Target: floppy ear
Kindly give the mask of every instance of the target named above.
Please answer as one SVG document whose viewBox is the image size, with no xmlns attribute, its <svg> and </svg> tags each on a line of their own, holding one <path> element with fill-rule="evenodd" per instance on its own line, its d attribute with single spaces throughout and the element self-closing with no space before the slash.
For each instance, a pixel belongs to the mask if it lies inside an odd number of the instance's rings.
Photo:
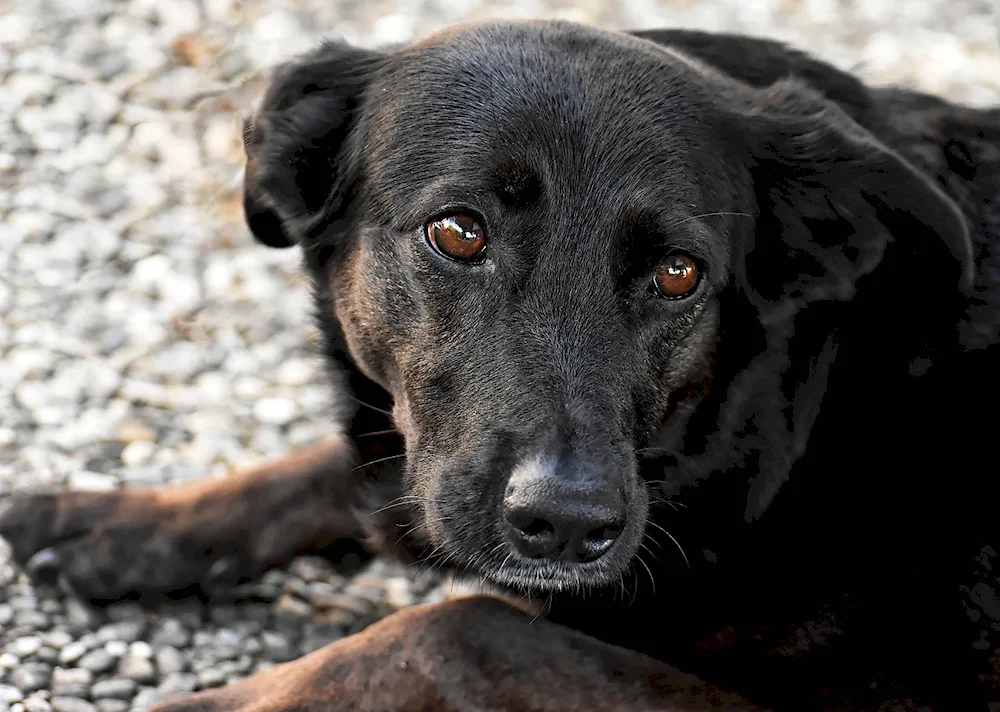
<svg viewBox="0 0 1000 712">
<path fill-rule="evenodd" d="M 346 194 L 354 180 L 356 169 L 351 137 L 361 102 L 380 54 L 341 43 L 327 42 L 305 56 L 277 67 L 256 116 L 244 123 L 244 141 L 247 157 L 243 194 L 245 218 L 256 240 L 273 247 L 288 247 L 320 232 L 339 217 L 346 207 Z"/>
<path fill-rule="evenodd" d="M 742 285 L 766 322 L 786 318 L 808 303 L 821 300 L 849 300 L 854 294 L 857 281 L 875 269 L 888 250 L 914 282 L 923 274 L 933 274 L 936 280 L 963 290 L 971 287 L 974 257 L 965 219 L 956 204 L 925 176 L 831 102 L 793 81 L 784 81 L 751 94 L 751 104 L 738 110 L 743 144 L 753 181 L 758 212 L 755 234 L 742 246 Z"/>
</svg>

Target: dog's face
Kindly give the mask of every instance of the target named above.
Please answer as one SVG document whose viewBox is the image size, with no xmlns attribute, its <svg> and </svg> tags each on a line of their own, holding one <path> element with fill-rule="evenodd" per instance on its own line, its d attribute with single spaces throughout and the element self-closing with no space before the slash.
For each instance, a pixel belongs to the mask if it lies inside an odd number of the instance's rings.
<svg viewBox="0 0 1000 712">
<path fill-rule="evenodd" d="M 459 27 L 387 54 L 333 45 L 281 70 L 248 133 L 247 215 L 256 237 L 274 246 L 301 242 L 350 366 L 391 394 L 394 420 L 406 442 L 406 481 L 434 546 L 499 583 L 538 590 L 611 585 L 623 575 L 644 538 L 651 499 L 637 463 L 655 434 L 680 428 L 706 390 L 723 320 L 753 317 L 727 331 L 750 334 L 816 300 L 849 298 L 855 279 L 878 264 L 890 232 L 883 206 L 914 216 L 926 242 L 946 246 L 962 260 L 964 228 L 953 206 L 906 164 L 820 98 L 790 85 L 766 94 L 738 84 L 691 58 L 640 39 L 559 23 L 497 23 Z M 869 235 L 845 228 L 816 245 L 805 220 L 794 221 L 795 199 L 837 224 L 848 214 Z M 894 180 L 866 181 L 865 176 L 889 171 Z M 807 258 L 787 264 L 793 250 Z"/>
</svg>

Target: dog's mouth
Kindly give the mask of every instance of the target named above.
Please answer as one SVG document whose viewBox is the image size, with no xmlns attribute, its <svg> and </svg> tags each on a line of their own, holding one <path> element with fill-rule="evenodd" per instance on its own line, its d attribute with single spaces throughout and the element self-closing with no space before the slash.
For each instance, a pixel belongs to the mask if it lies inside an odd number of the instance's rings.
<svg viewBox="0 0 1000 712">
<path fill-rule="evenodd" d="M 601 558 L 596 561 L 582 564 L 556 560 L 531 560 L 505 555 L 499 562 L 476 565 L 474 573 L 487 582 L 522 593 L 548 593 L 569 592 L 578 593 L 620 585 L 627 569 L 618 565 L 616 559 Z"/>
<path fill-rule="evenodd" d="M 504 534 L 498 532 L 483 543 L 484 538 L 465 536 L 456 538 L 453 534 L 437 531 L 431 535 L 432 546 L 449 551 L 448 557 L 459 570 L 484 582 L 515 592 L 526 595 L 565 592 L 578 594 L 605 589 L 620 589 L 632 569 L 640 564 L 635 563 L 645 531 L 644 518 L 640 517 L 624 526 L 616 538 L 607 545 L 599 556 L 587 561 L 574 560 L 570 557 L 525 556 Z"/>
</svg>

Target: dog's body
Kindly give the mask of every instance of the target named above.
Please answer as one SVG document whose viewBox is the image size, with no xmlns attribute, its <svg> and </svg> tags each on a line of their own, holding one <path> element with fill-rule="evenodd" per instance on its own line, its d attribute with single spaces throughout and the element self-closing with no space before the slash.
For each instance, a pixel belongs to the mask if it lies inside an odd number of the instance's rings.
<svg viewBox="0 0 1000 712">
<path fill-rule="evenodd" d="M 1000 653 L 995 466 L 990 462 L 1000 318 L 1000 111 L 973 110 L 909 91 L 868 88 L 851 76 L 773 42 L 681 31 L 614 34 L 561 23 L 499 23 L 460 27 L 388 54 L 330 44 L 279 72 L 254 123 L 248 126 L 247 218 L 258 240 L 276 246 L 302 243 L 333 372 L 353 399 L 347 435 L 280 463 L 214 483 L 111 495 L 65 494 L 14 499 L 0 523 L 19 560 L 64 573 L 83 595 L 108 598 L 130 590 L 230 582 L 338 538 L 358 537 L 374 549 L 453 566 L 545 601 L 546 621 L 534 622 L 487 600 L 409 611 L 269 676 L 170 705 L 169 710 L 758 709 L 725 689 L 777 710 L 976 710 L 1000 707 Z"/>
</svg>

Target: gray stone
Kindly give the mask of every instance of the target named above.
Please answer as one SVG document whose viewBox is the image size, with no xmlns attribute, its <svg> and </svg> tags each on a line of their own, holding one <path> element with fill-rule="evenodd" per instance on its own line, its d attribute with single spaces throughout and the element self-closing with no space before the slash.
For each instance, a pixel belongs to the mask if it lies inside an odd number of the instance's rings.
<svg viewBox="0 0 1000 712">
<path fill-rule="evenodd" d="M 133 697 L 137 688 L 136 682 L 130 679 L 123 679 L 111 678 L 113 679 L 101 680 L 94 684 L 91 689 L 91 696 L 95 699 L 111 698 L 127 700 Z"/>
<path fill-rule="evenodd" d="M 128 646 L 129 655 L 142 658 L 151 658 L 154 652 L 152 646 L 148 643 L 141 640 L 137 640 Z"/>
<path fill-rule="evenodd" d="M 143 710 L 165 699 L 168 693 L 155 688 L 144 688 L 140 690 L 132 701 L 132 710 Z"/>
<path fill-rule="evenodd" d="M 198 681 L 198 676 L 192 673 L 173 672 L 165 675 L 159 685 L 159 689 L 165 693 L 173 693 L 190 692 L 197 689 Z"/>
<path fill-rule="evenodd" d="M 147 657 L 130 652 L 130 653 L 123 657 L 118 667 L 118 674 L 123 677 L 136 682 L 146 684 L 153 683 L 156 679 L 156 669 L 154 663 Z"/>
<path fill-rule="evenodd" d="M 96 611 L 91 607 L 75 598 L 71 598 L 66 601 L 66 611 L 70 621 L 75 626 L 85 629 L 91 629 L 97 624 L 99 617 Z"/>
<path fill-rule="evenodd" d="M 96 674 L 100 674 L 108 671 L 115 666 L 115 658 L 102 648 L 100 648 L 89 652 L 79 659 L 78 666 Z"/>
<path fill-rule="evenodd" d="M 159 646 L 168 646 L 176 648 L 181 648 L 186 647 L 189 643 L 191 638 L 191 634 L 177 619 L 165 619 L 153 633 L 150 642 L 154 647 Z"/>
<path fill-rule="evenodd" d="M 96 707 L 88 701 L 77 697 L 71 697 L 53 696 L 50 700 L 50 704 L 54 712 L 96 712 Z"/>
<path fill-rule="evenodd" d="M 23 692 L 16 687 L 8 685 L 0 685 L 0 703 L 6 704 L 10 704 L 21 701 L 24 697 Z"/>
<path fill-rule="evenodd" d="M 103 647 L 106 652 L 113 657 L 119 658 L 125 655 L 129 649 L 129 645 L 123 641 L 119 640 L 109 640 Z"/>
<path fill-rule="evenodd" d="M 44 633 L 40 636 L 44 644 L 49 647 L 53 648 L 57 650 L 62 650 L 66 645 L 70 644 L 73 640 L 72 636 L 67 632 L 59 630 L 52 630 Z"/>
<path fill-rule="evenodd" d="M 223 686 L 227 681 L 227 677 L 224 671 L 218 667 L 212 667 L 202 670 L 197 673 L 197 678 L 198 686 L 203 689 Z"/>
<path fill-rule="evenodd" d="M 34 629 L 47 627 L 49 623 L 49 616 L 44 612 L 40 610 L 19 610 L 14 615 L 14 622 L 16 626 Z"/>
<path fill-rule="evenodd" d="M 33 656 L 42 646 L 42 642 L 40 638 L 36 636 L 23 636 L 12 641 L 7 647 L 7 651 L 12 653 L 23 659 Z"/>
<path fill-rule="evenodd" d="M 26 712 L 51 712 L 51 706 L 47 700 L 39 697 L 31 696 L 25 698 L 22 703 Z"/>
<path fill-rule="evenodd" d="M 59 655 L 59 651 L 53 648 L 46 646 L 42 646 L 34 656 L 36 660 L 46 664 L 53 665 L 58 662 Z"/>
<path fill-rule="evenodd" d="M 52 694 L 60 696 L 73 697 L 86 697 L 93 679 L 93 673 L 89 670 L 81 668 L 56 668 L 52 673 L 51 680 Z"/>
<path fill-rule="evenodd" d="M 261 635 L 261 640 L 263 644 L 263 655 L 265 659 L 274 662 L 286 662 L 294 659 L 297 655 L 290 642 L 284 634 L 273 631 L 263 631 Z"/>
<path fill-rule="evenodd" d="M 155 650 L 155 659 L 157 668 L 163 676 L 181 672 L 186 668 L 186 662 L 182 653 L 173 647 L 165 646 Z"/>
<path fill-rule="evenodd" d="M 88 646 L 80 641 L 72 641 L 64 646 L 60 652 L 59 661 L 61 665 L 70 665 L 75 663 L 81 659 L 88 651 Z"/>
<path fill-rule="evenodd" d="M 313 613 L 312 607 L 307 603 L 296 597 L 287 594 L 280 597 L 275 615 L 277 620 L 283 624 L 290 626 L 297 626 L 304 620 L 310 617 Z"/>
<path fill-rule="evenodd" d="M 119 486 L 119 482 L 118 478 L 112 475 L 83 471 L 71 474 L 68 481 L 68 485 L 75 490 L 99 492 L 115 490 Z"/>
<path fill-rule="evenodd" d="M 42 689 L 48 686 L 51 678 L 52 670 L 49 664 L 42 662 L 27 662 L 22 664 L 10 673 L 10 681 L 23 692 L 27 693 Z"/>
</svg>

